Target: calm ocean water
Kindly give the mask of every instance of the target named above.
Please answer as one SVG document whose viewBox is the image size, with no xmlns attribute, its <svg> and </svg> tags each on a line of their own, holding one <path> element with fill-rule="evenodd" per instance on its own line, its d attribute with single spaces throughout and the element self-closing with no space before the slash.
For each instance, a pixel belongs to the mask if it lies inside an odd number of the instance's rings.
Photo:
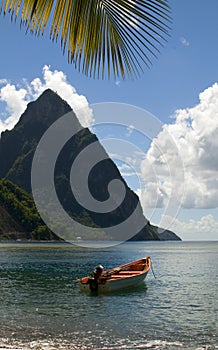
<svg viewBox="0 0 218 350">
<path fill-rule="evenodd" d="M 102 349 L 106 350 L 113 349 L 189 349 L 218 349 L 218 329 L 217 316 L 218 294 L 218 242 L 170 242 L 140 243 L 136 242 L 107 248 L 93 250 L 80 247 L 56 244 L 0 244 L 0 347 L 37 350 L 72 349 Z M 150 271 L 144 283 L 136 288 L 105 295 L 96 295 L 81 293 L 75 279 L 91 272 L 94 267 L 100 263 L 109 268 L 146 256 L 150 254 L 153 264 L 156 280 Z"/>
</svg>

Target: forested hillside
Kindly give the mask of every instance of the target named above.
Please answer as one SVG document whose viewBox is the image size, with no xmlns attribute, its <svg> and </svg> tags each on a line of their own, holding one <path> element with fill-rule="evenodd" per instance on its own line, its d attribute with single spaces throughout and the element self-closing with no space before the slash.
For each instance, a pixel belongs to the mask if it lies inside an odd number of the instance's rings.
<svg viewBox="0 0 218 350">
<path fill-rule="evenodd" d="M 59 240 L 59 238 L 51 232 L 43 222 L 40 217 L 36 209 L 35 204 L 31 196 L 27 192 L 16 185 L 9 180 L 5 179 L 1 179 L 0 182 L 0 240 L 14 239 L 31 240 Z"/>
</svg>

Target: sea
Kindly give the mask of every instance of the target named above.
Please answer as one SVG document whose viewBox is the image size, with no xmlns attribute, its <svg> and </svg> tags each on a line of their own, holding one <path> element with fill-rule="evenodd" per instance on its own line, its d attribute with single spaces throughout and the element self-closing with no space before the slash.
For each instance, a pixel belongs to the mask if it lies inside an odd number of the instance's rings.
<svg viewBox="0 0 218 350">
<path fill-rule="evenodd" d="M 109 247 L 94 248 L 62 243 L 0 243 L 0 349 L 39 350 L 71 350 L 75 349 L 86 350 L 158 349 L 181 350 L 201 350 L 218 349 L 218 324 L 217 319 L 218 297 L 218 242 L 130 242 Z M 151 256 L 153 271 L 151 270 L 142 284 L 128 289 L 106 294 L 80 292 L 79 286 L 76 280 L 90 273 L 96 265 L 101 264 L 108 269 L 146 256 Z"/>
</svg>

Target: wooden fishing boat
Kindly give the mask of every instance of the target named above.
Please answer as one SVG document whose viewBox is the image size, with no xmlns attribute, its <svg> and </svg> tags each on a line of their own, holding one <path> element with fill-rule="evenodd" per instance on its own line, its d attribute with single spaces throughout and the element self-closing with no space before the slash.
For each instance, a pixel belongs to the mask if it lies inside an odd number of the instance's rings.
<svg viewBox="0 0 218 350">
<path fill-rule="evenodd" d="M 146 257 L 141 259 L 134 261 L 124 265 L 119 266 L 109 270 L 105 270 L 101 265 L 97 266 L 90 276 L 83 277 L 77 280 L 80 286 L 80 290 L 88 292 L 92 291 L 105 292 L 109 292 L 137 285 L 142 282 L 145 278 L 151 267 L 151 261 L 150 257 Z"/>
</svg>

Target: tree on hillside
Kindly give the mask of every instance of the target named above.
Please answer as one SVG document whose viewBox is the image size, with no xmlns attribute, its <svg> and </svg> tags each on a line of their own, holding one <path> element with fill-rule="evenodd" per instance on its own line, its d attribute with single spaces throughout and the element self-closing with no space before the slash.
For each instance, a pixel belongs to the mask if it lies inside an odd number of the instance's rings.
<svg viewBox="0 0 218 350">
<path fill-rule="evenodd" d="M 56 0 L 2 0 L 0 9 L 5 14 L 10 12 L 13 19 L 20 18 L 21 22 L 28 30 L 37 35 L 43 34 L 48 24 L 50 25 L 50 37 L 52 41 L 56 41 L 60 39 L 63 52 L 67 51 L 69 62 L 73 63 L 76 68 L 89 76 L 101 78 L 110 77 L 112 73 L 116 79 L 120 76 L 124 78 L 128 77 L 133 78 L 138 77 L 143 71 L 143 65 L 150 65 L 152 56 L 156 55 L 165 40 L 169 30 L 168 24 L 170 19 L 169 12 L 168 0 Z"/>
</svg>

